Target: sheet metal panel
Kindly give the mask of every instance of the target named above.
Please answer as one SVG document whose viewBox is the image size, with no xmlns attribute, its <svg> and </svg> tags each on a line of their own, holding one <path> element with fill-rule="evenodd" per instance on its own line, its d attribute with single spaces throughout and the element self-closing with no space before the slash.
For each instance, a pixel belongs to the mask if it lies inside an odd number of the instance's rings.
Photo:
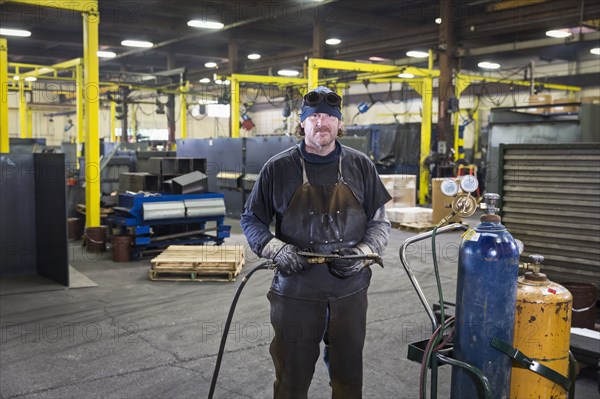
<svg viewBox="0 0 600 399">
<path fill-rule="evenodd" d="M 18 154 L 10 153 L 0 155 L 0 277 L 36 274 L 36 233 L 35 210 L 35 182 L 33 153 L 24 153 Z"/>
<path fill-rule="evenodd" d="M 204 199 L 188 200 L 184 200 L 187 216 L 189 218 L 211 216 L 224 216 L 226 212 L 224 200 L 221 198 L 215 198 L 213 199 Z"/>
<path fill-rule="evenodd" d="M 258 174 L 266 162 L 275 155 L 295 145 L 299 141 L 299 137 L 279 136 L 272 136 L 268 137 L 263 137 L 245 138 L 245 148 L 246 150 L 244 168 L 244 173 Z"/>
<path fill-rule="evenodd" d="M 146 202 L 142 204 L 143 210 L 143 220 L 151 220 L 174 219 L 178 218 L 182 219 L 185 218 L 185 207 L 183 201 L 167 201 L 163 202 Z"/>
<path fill-rule="evenodd" d="M 553 280 L 558 282 L 571 281 L 600 281 L 600 165 L 600 143 L 580 144 L 508 144 L 499 146 L 501 158 L 498 181 L 502 196 L 503 223 L 514 236 L 524 242 L 525 250 L 522 256 L 524 262 L 531 253 L 540 253 L 546 258 L 542 270 Z"/>
<path fill-rule="evenodd" d="M 213 139 L 183 139 L 177 141 L 177 157 L 184 157 L 203 158 L 207 159 L 206 174 L 208 177 L 208 188 L 210 192 L 220 192 L 224 194 L 227 212 L 227 216 L 234 217 L 239 217 L 242 212 L 244 199 L 242 189 L 223 189 L 217 186 L 217 174 L 220 172 L 243 172 L 244 158 L 243 149 L 244 139 L 236 138 L 215 138 Z"/>
<path fill-rule="evenodd" d="M 498 192 L 498 177 L 502 172 L 499 168 L 501 154 L 499 148 L 501 144 L 538 144 L 573 143 L 580 142 L 581 134 L 578 120 L 556 121 L 538 120 L 540 116 L 513 112 L 492 111 L 488 138 L 487 155 L 488 162 L 485 186 L 487 192 Z"/>
<path fill-rule="evenodd" d="M 34 155 L 35 188 L 36 261 L 38 274 L 67 286 L 69 285 L 69 266 L 67 235 L 67 215 L 65 154 L 40 153 Z"/>
</svg>

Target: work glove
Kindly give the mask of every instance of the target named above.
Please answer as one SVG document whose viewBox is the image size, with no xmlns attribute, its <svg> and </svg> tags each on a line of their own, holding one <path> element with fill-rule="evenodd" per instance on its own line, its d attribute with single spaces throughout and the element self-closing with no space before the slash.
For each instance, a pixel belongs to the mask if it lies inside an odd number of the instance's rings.
<svg viewBox="0 0 600 399">
<path fill-rule="evenodd" d="M 364 267 L 365 263 L 364 259 L 346 259 L 342 258 L 337 258 L 328 263 L 330 272 L 336 276 L 343 279 L 348 278 L 359 272 Z M 350 248 L 341 248 L 336 253 L 341 256 L 354 255 L 363 255 L 364 253 L 362 250 L 356 247 L 352 247 Z"/>
<path fill-rule="evenodd" d="M 261 253 L 261 256 L 272 260 L 281 274 L 285 276 L 300 272 L 309 266 L 307 259 L 297 254 L 299 248 L 294 245 L 286 243 L 276 238 L 272 238 L 263 249 Z"/>
</svg>

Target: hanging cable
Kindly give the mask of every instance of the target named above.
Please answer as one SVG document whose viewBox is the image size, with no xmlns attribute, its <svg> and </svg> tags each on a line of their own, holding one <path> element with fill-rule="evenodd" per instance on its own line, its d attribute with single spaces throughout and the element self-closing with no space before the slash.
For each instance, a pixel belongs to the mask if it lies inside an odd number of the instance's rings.
<svg viewBox="0 0 600 399">
<path fill-rule="evenodd" d="M 379 100 L 375 100 L 369 90 L 368 85 L 368 80 L 364 80 L 363 83 L 365 87 L 368 96 L 371 103 L 371 106 L 378 102 L 380 102 L 385 108 L 389 110 L 393 117 L 396 124 L 400 124 L 400 122 L 397 117 L 399 115 L 390 108 L 383 102 Z"/>
</svg>

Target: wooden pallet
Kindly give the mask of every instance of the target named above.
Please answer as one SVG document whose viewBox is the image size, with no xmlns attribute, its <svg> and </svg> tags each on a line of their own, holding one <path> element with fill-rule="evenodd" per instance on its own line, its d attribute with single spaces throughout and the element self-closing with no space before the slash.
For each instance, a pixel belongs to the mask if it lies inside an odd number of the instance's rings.
<svg viewBox="0 0 600 399">
<path fill-rule="evenodd" d="M 197 282 L 220 281 L 226 281 L 231 282 L 235 281 L 240 271 L 224 273 L 220 271 L 216 272 L 209 272 L 203 271 L 199 272 L 187 269 L 184 270 L 172 268 L 174 269 L 163 268 L 165 269 L 149 269 L 148 274 L 151 281 L 193 281 Z"/>
<path fill-rule="evenodd" d="M 172 245 L 151 261 L 151 268 L 149 272 L 149 278 L 153 280 L 176 281 L 235 281 L 235 277 L 240 273 L 244 263 L 244 246 L 182 246 Z"/>
<path fill-rule="evenodd" d="M 421 233 L 427 231 L 434 230 L 432 229 L 436 226 L 430 223 L 400 223 L 398 227 L 400 229 L 404 231 L 407 231 Z"/>
</svg>

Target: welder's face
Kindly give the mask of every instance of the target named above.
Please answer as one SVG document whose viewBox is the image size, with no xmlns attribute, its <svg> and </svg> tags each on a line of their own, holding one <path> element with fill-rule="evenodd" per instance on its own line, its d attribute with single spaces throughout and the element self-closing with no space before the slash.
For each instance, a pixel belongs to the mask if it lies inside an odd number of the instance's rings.
<svg viewBox="0 0 600 399">
<path fill-rule="evenodd" d="M 335 116 L 330 115 L 326 113 L 313 113 L 306 118 L 301 124 L 304 130 L 305 136 L 304 138 L 307 145 L 312 147 L 321 148 L 327 147 L 335 141 L 339 129 L 343 126 L 343 122 Z"/>
</svg>

